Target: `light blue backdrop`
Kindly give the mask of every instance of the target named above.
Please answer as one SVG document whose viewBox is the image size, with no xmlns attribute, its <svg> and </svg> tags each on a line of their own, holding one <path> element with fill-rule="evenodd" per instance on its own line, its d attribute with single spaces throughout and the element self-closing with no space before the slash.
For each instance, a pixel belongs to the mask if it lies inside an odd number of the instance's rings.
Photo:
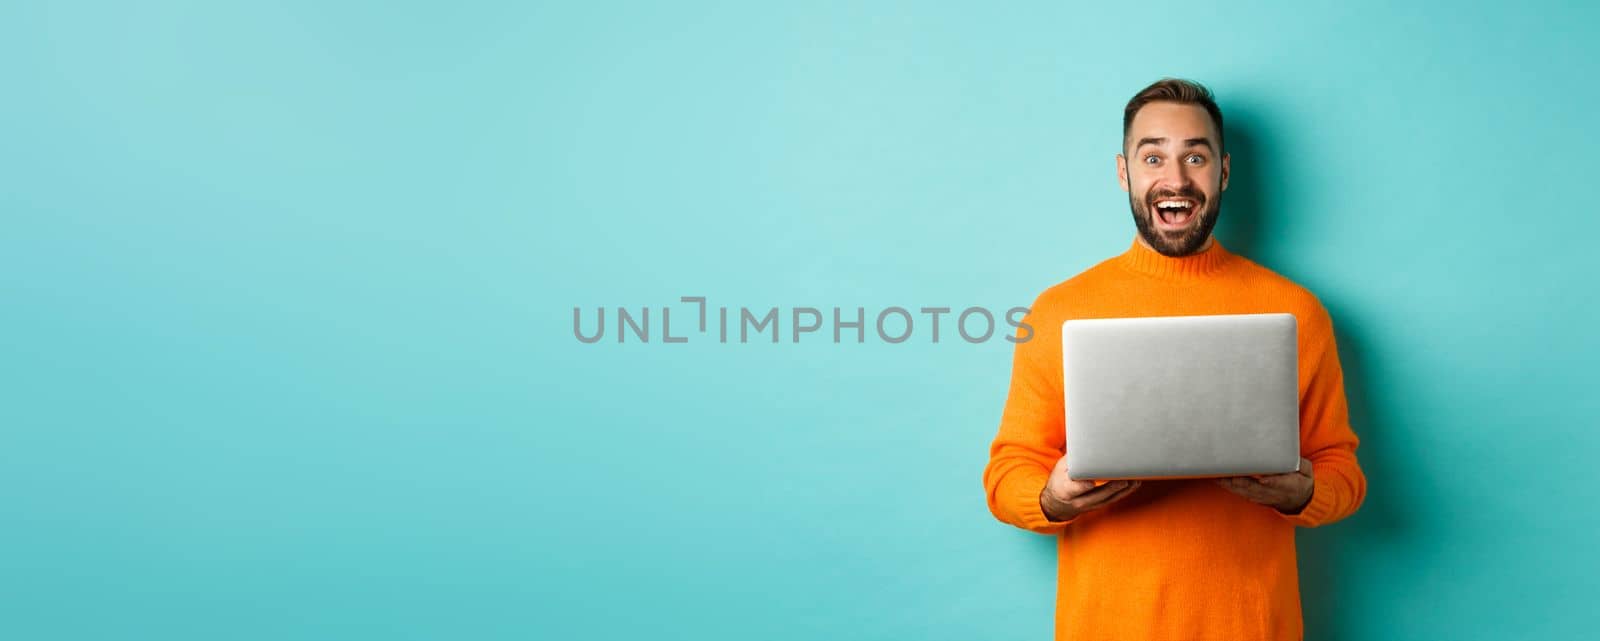
<svg viewBox="0 0 1600 641">
<path fill-rule="evenodd" d="M 1009 343 L 916 339 L 903 344 L 580 343 L 572 336 L 572 307 L 676 305 L 675 335 L 692 326 L 680 295 L 751 307 L 1026 306 L 1039 291 L 1126 247 L 1134 231 L 1113 175 L 1123 101 L 1160 75 L 1193 76 L 1216 89 L 1228 119 L 1235 175 L 1220 228 L 1225 243 L 1317 291 L 1335 317 L 1370 494 L 1357 517 L 1299 538 L 1310 639 L 1575 639 L 1596 626 L 1596 295 L 1596 9 L 1560 6 L 1386 8 L 1382 2 L 1247 5 L 1011 3 L 988 7 L 901 3 L 268 3 L 51 1 L 0 6 L 0 637 L 11 639 L 1046 639 L 1052 622 L 1052 541 L 993 521 L 979 481 L 1009 379 Z"/>
</svg>

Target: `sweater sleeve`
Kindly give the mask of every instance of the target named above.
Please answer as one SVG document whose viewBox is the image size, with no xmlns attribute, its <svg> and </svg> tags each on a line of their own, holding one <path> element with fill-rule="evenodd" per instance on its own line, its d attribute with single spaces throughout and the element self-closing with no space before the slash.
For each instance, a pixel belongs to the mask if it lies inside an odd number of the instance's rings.
<svg viewBox="0 0 1600 641">
<path fill-rule="evenodd" d="M 1036 301 L 1031 311 L 1024 316 L 1014 349 L 1011 380 L 997 435 L 991 443 L 989 460 L 983 474 L 988 506 L 992 514 L 1001 521 L 1028 530 L 1044 534 L 1061 534 L 1071 521 L 1052 521 L 1043 513 L 1040 497 L 1053 466 L 1064 454 L 1064 409 L 1061 384 L 1060 323 L 1045 321 L 1038 312 L 1040 302 Z"/>
<path fill-rule="evenodd" d="M 1300 401 L 1301 447 L 1302 456 L 1310 460 L 1314 482 L 1312 499 L 1299 513 L 1282 515 L 1296 526 L 1315 527 L 1335 522 L 1352 514 L 1363 502 L 1366 490 L 1366 479 L 1355 455 L 1359 440 L 1350 426 L 1342 372 L 1331 322 L 1325 309 L 1319 304 L 1308 320 L 1312 359 L 1302 371 L 1306 385 Z"/>
</svg>

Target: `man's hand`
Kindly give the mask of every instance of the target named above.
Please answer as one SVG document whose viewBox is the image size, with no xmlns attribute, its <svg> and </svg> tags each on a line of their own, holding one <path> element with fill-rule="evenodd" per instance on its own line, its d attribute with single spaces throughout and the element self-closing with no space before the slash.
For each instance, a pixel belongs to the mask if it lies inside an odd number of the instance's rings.
<svg viewBox="0 0 1600 641">
<path fill-rule="evenodd" d="M 1040 496 L 1040 504 L 1045 515 L 1052 521 L 1066 521 L 1090 511 L 1104 507 L 1126 496 L 1139 487 L 1141 481 L 1111 481 L 1097 487 L 1093 481 L 1070 479 L 1068 475 L 1067 459 L 1064 455 L 1056 463 Z"/>
<path fill-rule="evenodd" d="M 1294 472 L 1256 477 L 1246 476 L 1215 479 L 1217 484 L 1251 501 L 1272 507 L 1285 514 L 1298 514 L 1310 502 L 1314 487 L 1311 461 L 1302 457 L 1298 470 Z"/>
</svg>

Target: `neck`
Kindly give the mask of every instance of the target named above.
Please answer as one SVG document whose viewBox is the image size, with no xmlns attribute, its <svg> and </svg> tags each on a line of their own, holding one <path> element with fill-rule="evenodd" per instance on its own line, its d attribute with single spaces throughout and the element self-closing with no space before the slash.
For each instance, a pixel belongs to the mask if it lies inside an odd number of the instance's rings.
<svg viewBox="0 0 1600 641">
<path fill-rule="evenodd" d="M 1135 242 L 1130 243 L 1128 250 L 1119 257 L 1118 263 L 1130 270 L 1165 280 L 1177 282 L 1189 282 L 1209 278 L 1227 267 L 1232 255 L 1214 236 L 1208 236 L 1203 248 L 1191 254 L 1173 257 L 1161 254 L 1138 236 Z"/>
</svg>

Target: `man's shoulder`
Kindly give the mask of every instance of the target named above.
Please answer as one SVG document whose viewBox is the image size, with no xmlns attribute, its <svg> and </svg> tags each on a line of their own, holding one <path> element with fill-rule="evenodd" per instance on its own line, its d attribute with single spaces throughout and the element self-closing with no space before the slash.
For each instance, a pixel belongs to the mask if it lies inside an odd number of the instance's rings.
<svg viewBox="0 0 1600 641">
<path fill-rule="evenodd" d="M 1306 286 L 1286 276 L 1241 255 L 1235 255 L 1239 270 L 1257 291 L 1258 295 L 1270 298 L 1275 304 L 1292 313 L 1303 322 L 1330 323 L 1329 315 L 1320 298 Z"/>
<path fill-rule="evenodd" d="M 1126 273 L 1117 269 L 1114 264 L 1116 256 L 1105 259 L 1075 274 L 1048 287 L 1035 297 L 1032 310 L 1053 315 L 1068 315 L 1072 301 L 1081 300 L 1083 294 L 1112 285 L 1118 279 L 1127 277 Z"/>
</svg>

